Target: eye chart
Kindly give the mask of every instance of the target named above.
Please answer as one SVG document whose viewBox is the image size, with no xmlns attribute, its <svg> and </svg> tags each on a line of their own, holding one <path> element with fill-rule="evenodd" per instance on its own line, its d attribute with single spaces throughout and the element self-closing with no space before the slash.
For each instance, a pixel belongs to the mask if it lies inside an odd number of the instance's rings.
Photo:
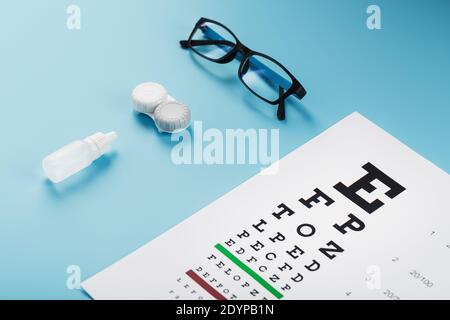
<svg viewBox="0 0 450 320">
<path fill-rule="evenodd" d="M 359 114 L 354 113 L 280 160 L 277 174 L 255 176 L 154 240 L 84 282 L 81 287 L 94 299 L 339 299 L 450 299 L 450 213 L 448 201 L 450 194 L 449 175 L 413 151 Z"/>
</svg>

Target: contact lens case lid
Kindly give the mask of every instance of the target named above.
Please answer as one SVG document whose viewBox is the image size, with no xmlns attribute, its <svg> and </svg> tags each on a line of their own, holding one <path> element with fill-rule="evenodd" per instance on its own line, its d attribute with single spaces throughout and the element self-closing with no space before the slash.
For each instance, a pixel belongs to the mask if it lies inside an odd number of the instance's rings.
<svg viewBox="0 0 450 320">
<path fill-rule="evenodd" d="M 176 101 L 167 101 L 156 108 L 154 115 L 154 120 L 157 127 L 160 131 L 172 133 L 181 131 L 187 128 L 190 124 L 191 117 L 190 110 L 187 106 L 183 104 Z"/>
<path fill-rule="evenodd" d="M 144 113 L 150 114 L 154 112 L 157 106 L 167 100 L 168 94 L 165 88 L 161 85 L 157 83 L 151 82 L 147 82 L 139 85 L 133 90 L 132 95 L 133 101 L 135 106 L 135 110 L 139 112 Z"/>
</svg>

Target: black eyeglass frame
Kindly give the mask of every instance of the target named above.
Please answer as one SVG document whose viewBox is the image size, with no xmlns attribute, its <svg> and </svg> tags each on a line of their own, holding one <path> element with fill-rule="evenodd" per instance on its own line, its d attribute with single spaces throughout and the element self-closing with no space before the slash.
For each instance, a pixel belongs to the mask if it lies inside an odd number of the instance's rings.
<svg viewBox="0 0 450 320">
<path fill-rule="evenodd" d="M 221 64 L 225 64 L 233 61 L 240 53 L 242 56 L 238 72 L 238 77 L 248 90 L 259 98 L 268 103 L 274 105 L 278 104 L 279 108 L 277 115 L 280 120 L 284 120 L 285 116 L 284 107 L 284 102 L 290 95 L 294 95 L 300 100 L 307 94 L 306 90 L 290 71 L 279 62 L 273 58 L 265 54 L 252 50 L 243 44 L 230 29 L 221 23 L 207 18 L 202 17 L 196 23 L 188 39 L 180 41 L 181 47 L 191 49 L 201 57 L 213 62 Z M 249 67 L 248 66 L 249 59 L 254 56 L 256 57 L 260 56 L 274 63 L 282 69 L 290 78 L 292 83 L 290 87 L 286 90 L 280 87 L 279 90 L 279 97 L 275 100 L 270 100 L 260 95 L 256 92 L 244 81 L 243 77 L 245 74 L 244 69 Z M 235 43 L 225 40 L 194 40 L 193 37 L 203 24 L 208 22 L 209 23 L 215 24 L 223 28 L 231 34 L 235 40 Z M 209 45 L 211 44 L 225 44 L 229 46 L 232 44 L 233 48 L 222 57 L 215 59 L 207 56 L 195 49 L 196 46 L 203 45 Z"/>
</svg>

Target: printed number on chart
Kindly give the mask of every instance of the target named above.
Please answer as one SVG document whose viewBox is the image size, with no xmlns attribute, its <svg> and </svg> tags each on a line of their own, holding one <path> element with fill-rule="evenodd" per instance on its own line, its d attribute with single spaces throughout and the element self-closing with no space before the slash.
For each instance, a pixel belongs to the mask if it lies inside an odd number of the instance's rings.
<svg viewBox="0 0 450 320">
<path fill-rule="evenodd" d="M 383 292 L 383 294 L 388 298 L 394 300 L 400 300 L 400 297 L 394 294 L 395 293 L 388 289 Z"/>
<path fill-rule="evenodd" d="M 430 280 L 425 277 L 420 273 L 415 270 L 412 270 L 410 273 L 411 276 L 415 279 L 416 279 L 422 283 L 427 287 L 431 288 L 434 284 Z"/>
</svg>

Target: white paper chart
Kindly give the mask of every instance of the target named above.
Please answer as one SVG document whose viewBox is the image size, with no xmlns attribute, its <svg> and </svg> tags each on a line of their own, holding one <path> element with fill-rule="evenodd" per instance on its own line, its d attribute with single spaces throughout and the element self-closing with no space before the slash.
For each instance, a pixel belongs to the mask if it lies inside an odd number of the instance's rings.
<svg viewBox="0 0 450 320">
<path fill-rule="evenodd" d="M 448 174 L 419 155 L 359 114 L 354 113 L 280 160 L 277 174 L 255 176 L 154 240 L 84 282 L 82 286 L 93 299 L 216 299 L 220 300 L 251 299 L 450 299 L 450 214 L 449 210 L 450 182 Z"/>
</svg>

